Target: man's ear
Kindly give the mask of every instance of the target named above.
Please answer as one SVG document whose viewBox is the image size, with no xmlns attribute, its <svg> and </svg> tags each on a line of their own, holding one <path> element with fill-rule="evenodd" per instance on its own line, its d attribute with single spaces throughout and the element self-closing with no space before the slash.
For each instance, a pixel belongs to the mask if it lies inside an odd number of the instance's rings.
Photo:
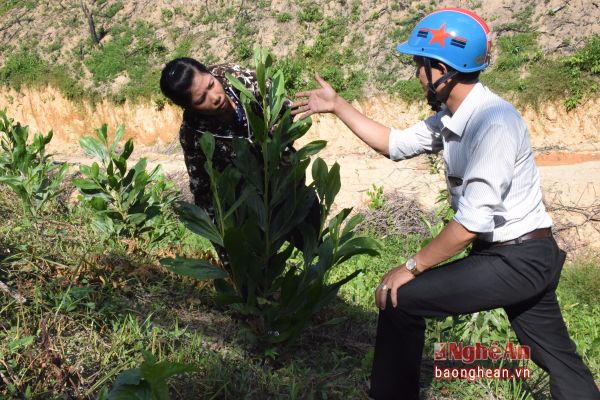
<svg viewBox="0 0 600 400">
<path fill-rule="evenodd" d="M 440 62 L 439 62 L 432 66 L 432 68 L 438 69 L 441 73 L 443 75 L 449 72 L 449 67 L 444 64 Z"/>
</svg>

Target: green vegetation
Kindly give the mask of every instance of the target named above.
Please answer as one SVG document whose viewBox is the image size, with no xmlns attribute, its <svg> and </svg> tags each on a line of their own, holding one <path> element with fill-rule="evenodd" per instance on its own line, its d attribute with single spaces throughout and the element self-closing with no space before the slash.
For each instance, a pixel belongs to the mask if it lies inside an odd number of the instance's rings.
<svg viewBox="0 0 600 400">
<path fill-rule="evenodd" d="M 201 136 L 200 144 L 207 160 L 204 167 L 209 178 L 214 212 L 214 224 L 205 210 L 190 204 L 183 204 L 178 213 L 190 229 L 224 249 L 229 262 L 225 270 L 205 261 L 179 257 L 161 261 L 171 271 L 200 279 L 214 279 L 218 302 L 228 305 L 242 315 L 248 324 L 248 333 L 261 342 L 272 343 L 288 342 L 297 338 L 315 313 L 332 301 L 340 287 L 361 272 L 354 271 L 329 284 L 325 283 L 332 269 L 355 256 L 362 254 L 378 255 L 378 242 L 368 237 L 354 236 L 354 229 L 360 221 L 360 215 L 345 221 L 352 210 L 344 209 L 330 219 L 329 214 L 336 196 L 341 187 L 338 163 L 329 168 L 319 157 L 312 164 L 312 183 L 305 185 L 306 173 L 311 157 L 325 146 L 325 141 L 314 141 L 292 153 L 286 161 L 282 159 L 286 148 L 305 134 L 310 127 L 310 120 L 291 121 L 289 109 L 280 115 L 286 96 L 282 71 L 272 74 L 272 55 L 258 49 L 254 57 L 260 96 L 257 100 L 237 78 L 229 77 L 232 85 L 240 90 L 242 101 L 255 137 L 252 144 L 242 138 L 233 140 L 236 158 L 223 172 L 213 169 L 214 138 L 211 134 Z M 255 105 L 266 111 L 261 115 L 254 115 Z M 266 81 L 272 82 L 271 87 L 267 87 Z"/>
<path fill-rule="evenodd" d="M 28 144 L 29 131 L 28 127 L 24 127 L 8 118 L 4 110 L 0 114 L 0 142 L 3 150 L 0 154 L 0 184 L 6 184 L 17 194 L 20 200 L 24 214 L 29 221 L 38 217 L 46 206 L 61 193 L 59 188 L 67 171 L 67 164 L 55 165 L 46 153 L 45 147 L 51 140 L 53 135 L 51 131 L 45 136 L 39 133 L 35 135 L 32 142 Z"/>
<path fill-rule="evenodd" d="M 286 12 L 282 12 L 280 13 L 276 13 L 275 17 L 278 23 L 284 23 L 290 21 L 292 18 L 291 14 L 290 14 Z"/>
<path fill-rule="evenodd" d="M 62 180 L 61 186 L 45 185 L 48 194 L 44 206 L 32 222 L 29 208 L 19 206 L 19 192 L 0 181 L 0 282 L 5 286 L 0 297 L 0 396 L 6 398 L 52 398 L 111 399 L 134 392 L 142 398 L 253 398 L 365 398 L 373 355 L 372 346 L 377 316 L 371 292 L 390 266 L 398 265 L 430 240 L 453 215 L 444 192 L 434 217 L 423 216 L 423 234 L 386 234 L 385 230 L 367 234 L 372 240 L 381 239 L 384 249 L 379 256 L 360 255 L 330 268 L 321 285 L 331 287 L 351 276 L 357 275 L 342 286 L 331 302 L 314 313 L 294 343 L 257 346 L 247 331 L 253 320 L 243 307 L 229 309 L 215 301 L 223 298 L 220 283 L 206 284 L 167 272 L 158 261 L 175 256 L 197 262 L 189 271 L 196 277 L 205 265 L 219 265 L 208 241 L 184 228 L 173 212 L 160 210 L 178 231 L 169 239 L 151 243 L 142 236 L 118 237 L 93 227 L 99 213 L 84 202 L 72 200 L 73 180 Z M 558 296 L 568 328 L 580 354 L 596 376 L 600 373 L 600 351 L 597 322 L 600 317 L 600 271 L 598 259 L 591 255 L 564 268 Z M 430 368 L 423 368 L 426 398 L 454 397 L 473 398 L 549 399 L 547 376 L 530 362 L 534 377 L 526 381 L 441 381 L 432 379 Z M 424 359 L 433 358 L 433 344 L 440 341 L 503 342 L 516 340 L 504 312 L 498 310 L 454 318 L 428 320 Z M 3 115 L 4 144 L 8 147 L 0 164 L 0 176 L 8 176 L 19 165 L 55 164 L 43 151 L 51 136 L 37 135 L 32 144 L 15 151 L 28 131 Z M 121 129 L 109 143 L 107 128 L 100 128 L 96 141 L 87 138 L 85 147 L 113 163 L 113 173 L 125 164 L 130 144 L 117 151 Z M 305 243 L 302 253 L 294 250 L 284 273 L 303 276 L 299 269 L 308 250 Z M 339 216 L 331 221 L 320 247 L 336 236 L 341 220 Z M 224 245 L 233 254 L 244 251 L 243 241 L 226 239 Z M 337 184 L 315 185 L 319 196 L 327 203 L 333 196 L 325 193 Z M 330 179 L 333 171 L 322 165 L 314 167 L 315 176 Z M 283 99 L 283 77 L 274 80 L 275 100 Z M 89 181 L 95 166 L 81 167 Z M 314 152 L 321 146 L 313 144 L 303 151 Z M 243 224 L 230 232 L 248 230 Z M 283 301 L 276 297 L 263 299 L 270 302 Z M 375 199 L 382 193 L 374 188 Z M 296 293 L 292 298 L 307 299 Z"/>
<path fill-rule="evenodd" d="M 370 203 L 368 205 L 369 208 L 376 210 L 382 208 L 385 203 L 384 189 L 383 185 L 379 186 L 372 184 L 372 190 L 367 191 L 367 195 L 370 199 Z"/>
<path fill-rule="evenodd" d="M 170 183 L 166 181 L 160 170 L 160 166 L 156 166 L 149 174 L 146 170 L 147 160 L 143 157 L 129 170 L 126 163 L 134 149 L 132 138 L 126 141 L 121 152 L 116 151 L 124 132 L 124 125 L 120 125 L 116 130 L 112 144 L 108 140 L 107 124 L 104 124 L 101 128 L 96 130 L 97 139 L 93 137 L 82 137 L 79 142 L 88 155 L 98 160 L 90 166 L 84 165 L 80 166 L 80 171 L 84 178 L 73 178 L 73 184 L 80 190 L 82 203 L 94 210 L 93 227 L 115 241 L 121 238 L 143 240 L 148 247 L 152 247 L 167 237 L 174 229 L 174 223 L 170 211 L 177 196 Z"/>
<path fill-rule="evenodd" d="M 298 19 L 299 21 L 308 23 L 321 21 L 323 18 L 323 14 L 321 10 L 321 6 L 316 3 L 309 3 L 302 6 L 301 10 L 298 15 Z"/>
<path fill-rule="evenodd" d="M 359 256 L 335 267 L 329 273 L 326 283 L 332 284 L 359 270 L 358 276 L 341 287 L 337 298 L 312 317 L 309 327 L 290 345 L 257 349 L 248 346 L 248 339 L 236 312 L 232 312 L 215 303 L 213 285 L 174 275 L 159 266 L 159 259 L 176 255 L 217 263 L 208 241 L 182 228 L 175 240 L 166 240 L 153 247 L 136 240 L 107 240 L 92 228 L 94 213 L 88 208 L 64 195 L 52 197 L 33 228 L 26 223 L 27 212 L 20 207 L 18 197 L 9 187 L 0 184 L 0 281 L 8 286 L 10 292 L 0 293 L 0 396 L 6 398 L 110 398 L 121 390 L 142 390 L 165 394 L 165 384 L 169 385 L 171 398 L 218 398 L 279 399 L 320 398 L 365 399 L 373 355 L 372 348 L 377 316 L 372 291 L 384 273 L 413 254 L 430 238 L 430 234 L 387 235 L 382 232 L 369 234 L 382 240 L 385 250 L 378 256 Z M 596 377 L 600 372 L 600 347 L 598 341 L 600 278 L 599 260 L 592 255 L 564 268 L 558 294 L 564 317 L 579 352 Z M 477 382 L 431 380 L 431 369 L 424 366 L 425 398 L 468 398 L 549 399 L 547 379 L 540 369 L 529 363 L 534 372 L 533 378 L 524 382 L 489 380 Z M 515 339 L 502 310 L 475 314 L 457 319 L 428 320 L 424 359 L 433 358 L 433 343 L 441 341 L 476 340 L 486 343 Z M 436 217 L 428 221 L 433 235 L 447 217 L 448 207 L 442 201 Z M 71 182 L 65 182 L 67 192 L 74 189 Z M 290 263 L 302 262 L 300 258 L 293 258 Z"/>
<path fill-rule="evenodd" d="M 564 99 L 566 110 L 572 110 L 586 98 L 593 96 L 598 91 L 600 82 L 600 70 L 598 66 L 600 62 L 600 38 L 595 36 L 590 38 L 584 47 L 572 56 L 556 59 L 544 58 L 537 46 L 534 35 L 530 33 L 519 33 L 510 37 L 506 37 L 500 40 L 500 48 L 502 52 L 498 58 L 496 68 L 482 74 L 482 81 L 501 94 L 512 96 L 519 104 L 536 106 L 547 99 Z M 522 73 L 525 67 L 527 74 Z"/>
<path fill-rule="evenodd" d="M 156 62 L 160 65 L 166 53 L 166 47 L 155 35 L 152 27 L 145 23 L 138 21 L 132 28 L 119 25 L 112 28 L 113 39 L 101 47 L 92 50 L 84 62 L 86 66 L 92 74 L 94 82 L 99 85 L 110 83 L 123 74 L 128 78 L 127 84 L 119 91 L 113 94 L 113 101 L 121 102 L 128 98 L 134 100 L 141 97 L 149 98 L 158 93 L 157 84 L 160 72 L 155 68 Z"/>
<path fill-rule="evenodd" d="M 231 4 L 226 2 L 202 5 L 192 11 L 185 7 L 166 7 L 159 10 L 159 18 L 154 23 L 123 19 L 124 2 L 120 0 L 107 0 L 97 4 L 94 14 L 101 42 L 99 46 L 93 46 L 87 36 L 66 54 L 61 49 L 70 39 L 63 34 L 49 40 L 32 35 L 25 44 L 9 45 L 0 67 L 0 83 L 18 90 L 24 86 L 55 85 L 70 99 L 97 101 L 106 97 L 114 102 L 145 100 L 153 101 L 160 96 L 157 82 L 161 68 L 169 59 L 183 55 L 196 57 L 205 63 L 237 62 L 247 67 L 256 45 L 264 46 L 263 39 L 267 37 L 277 56 L 276 67 L 285 72 L 287 89 L 290 94 L 315 87 L 314 74 L 319 71 L 345 99 L 354 100 L 378 91 L 395 95 L 409 102 L 423 101 L 422 87 L 412 75 L 412 58 L 396 54 L 395 45 L 407 39 L 416 22 L 435 8 L 435 4 L 417 3 L 408 7 L 394 1 L 389 9 L 370 9 L 360 1 L 334 2 L 335 13 L 329 13 L 322 2 L 301 0 L 291 3 L 289 8 L 276 10 L 270 1 L 259 1 L 256 6 Z M 492 28 L 499 35 L 493 44 L 493 63 L 481 78 L 493 90 L 522 106 L 535 106 L 549 99 L 563 99 L 567 110 L 573 109 L 597 93 L 600 81 L 598 64 L 599 54 L 598 37 L 589 37 L 585 45 L 566 55 L 544 53 L 538 43 L 538 34 L 533 27 L 534 5 L 530 2 L 513 14 L 512 19 Z M 49 11 L 50 6 L 38 2 L 6 1 L 0 8 L 0 15 L 28 9 Z M 85 21 L 72 12 L 61 22 L 70 29 L 85 28 Z M 381 18 L 388 12 L 392 17 L 385 24 Z M 560 47 L 572 47 L 568 39 Z M 472 4 L 475 9 L 482 4 Z"/>
<path fill-rule="evenodd" d="M 139 399 L 138 400 L 166 400 L 170 399 L 167 379 L 182 373 L 195 371 L 197 369 L 193 365 L 166 361 L 157 362 L 156 357 L 147 351 L 143 351 L 144 361 L 139 368 L 130 369 L 120 373 L 114 381 L 112 390 L 106 396 L 105 391 L 99 395 L 99 400 Z"/>
<path fill-rule="evenodd" d="M 316 87 L 313 77 L 317 72 L 332 85 L 340 95 L 349 100 L 353 100 L 361 97 L 364 84 L 367 80 L 367 75 L 364 71 L 357 68 L 358 64 L 366 61 L 364 55 L 360 55 L 355 51 L 357 42 L 360 42 L 360 37 L 354 36 L 352 41 L 347 46 L 341 45 L 348 33 L 347 20 L 341 16 L 331 18 L 325 18 L 318 28 L 318 33 L 312 45 L 299 44 L 296 53 L 283 58 L 277 62 L 276 66 L 284 72 L 287 78 L 286 83 L 286 89 L 292 94 L 297 91 Z"/>
</svg>

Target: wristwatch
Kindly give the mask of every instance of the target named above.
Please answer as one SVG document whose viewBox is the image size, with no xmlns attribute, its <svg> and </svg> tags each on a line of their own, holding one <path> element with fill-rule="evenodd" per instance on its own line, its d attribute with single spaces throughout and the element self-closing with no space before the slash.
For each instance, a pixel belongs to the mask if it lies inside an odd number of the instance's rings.
<svg viewBox="0 0 600 400">
<path fill-rule="evenodd" d="M 417 276 L 422 272 L 417 269 L 417 264 L 416 260 L 413 256 L 408 259 L 405 264 L 407 270 L 412 273 L 415 277 Z"/>
</svg>

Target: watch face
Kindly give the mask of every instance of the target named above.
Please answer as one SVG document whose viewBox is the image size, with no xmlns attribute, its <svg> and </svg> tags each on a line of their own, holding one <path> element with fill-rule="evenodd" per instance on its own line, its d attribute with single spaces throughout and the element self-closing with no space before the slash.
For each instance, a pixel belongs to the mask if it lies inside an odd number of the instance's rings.
<svg viewBox="0 0 600 400">
<path fill-rule="evenodd" d="M 413 258 L 409 258 L 406 263 L 406 267 L 410 270 L 412 271 L 413 270 L 416 268 L 416 260 Z"/>
</svg>

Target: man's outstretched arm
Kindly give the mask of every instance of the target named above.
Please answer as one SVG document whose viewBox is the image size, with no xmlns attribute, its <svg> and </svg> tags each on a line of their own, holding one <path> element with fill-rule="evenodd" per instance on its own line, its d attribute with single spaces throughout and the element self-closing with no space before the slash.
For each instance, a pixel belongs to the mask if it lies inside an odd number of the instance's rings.
<svg viewBox="0 0 600 400">
<path fill-rule="evenodd" d="M 296 101 L 292 106 L 292 115 L 303 113 L 300 118 L 305 118 L 317 113 L 333 113 L 358 137 L 373 149 L 382 154 L 388 156 L 389 154 L 389 137 L 391 129 L 384 125 L 372 120 L 361 113 L 345 100 L 337 94 L 331 86 L 317 74 L 315 78 L 321 87 L 318 89 L 297 93 L 297 97 L 306 99 Z"/>
</svg>

